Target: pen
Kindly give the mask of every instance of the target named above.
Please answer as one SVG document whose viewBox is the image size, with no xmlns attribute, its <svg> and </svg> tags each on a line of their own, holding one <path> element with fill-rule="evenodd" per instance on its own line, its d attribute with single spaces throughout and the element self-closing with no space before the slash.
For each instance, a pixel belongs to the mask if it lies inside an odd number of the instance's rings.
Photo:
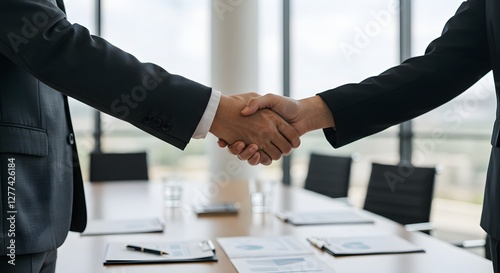
<svg viewBox="0 0 500 273">
<path fill-rule="evenodd" d="M 306 239 L 312 244 L 312 245 L 321 250 L 323 250 L 325 245 L 325 242 L 315 237 L 310 237 Z"/>
<path fill-rule="evenodd" d="M 159 255 L 168 255 L 168 253 L 164 251 L 147 248 L 139 246 L 129 245 L 127 245 L 127 249 L 130 249 L 135 251 L 139 251 L 141 252 L 154 254 Z"/>
<path fill-rule="evenodd" d="M 277 218 L 284 222 L 288 222 L 288 218 L 285 212 L 283 211 L 281 212 L 279 212 L 275 214 Z"/>
</svg>

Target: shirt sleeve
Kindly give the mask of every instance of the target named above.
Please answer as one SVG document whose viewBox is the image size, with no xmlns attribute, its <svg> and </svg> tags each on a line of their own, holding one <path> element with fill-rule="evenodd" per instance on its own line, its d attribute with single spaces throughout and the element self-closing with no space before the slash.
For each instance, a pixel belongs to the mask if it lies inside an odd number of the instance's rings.
<svg viewBox="0 0 500 273">
<path fill-rule="evenodd" d="M 209 131 L 215 116 L 220 100 L 221 96 L 221 92 L 213 89 L 210 97 L 209 102 L 201 119 L 194 133 L 193 134 L 192 138 L 197 139 L 204 139 Z"/>
</svg>

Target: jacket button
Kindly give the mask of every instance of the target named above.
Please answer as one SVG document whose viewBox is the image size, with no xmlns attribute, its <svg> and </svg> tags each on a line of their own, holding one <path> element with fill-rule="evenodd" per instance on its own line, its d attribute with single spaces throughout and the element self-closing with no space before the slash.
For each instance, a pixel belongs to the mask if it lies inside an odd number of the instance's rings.
<svg viewBox="0 0 500 273">
<path fill-rule="evenodd" d="M 74 136 L 73 132 L 72 134 L 71 132 L 68 136 L 68 140 L 67 138 L 69 144 L 72 145 L 75 143 Z"/>
<path fill-rule="evenodd" d="M 152 120 L 152 117 L 149 115 L 144 115 L 142 119 L 143 123 L 150 124 Z"/>
<path fill-rule="evenodd" d="M 161 119 L 157 118 L 154 118 L 153 120 L 153 124 L 155 127 L 159 127 L 163 124 L 162 123 Z"/>
<path fill-rule="evenodd" d="M 163 122 L 161 128 L 163 131 L 167 132 L 171 130 L 172 128 L 172 124 L 169 122 Z"/>
</svg>

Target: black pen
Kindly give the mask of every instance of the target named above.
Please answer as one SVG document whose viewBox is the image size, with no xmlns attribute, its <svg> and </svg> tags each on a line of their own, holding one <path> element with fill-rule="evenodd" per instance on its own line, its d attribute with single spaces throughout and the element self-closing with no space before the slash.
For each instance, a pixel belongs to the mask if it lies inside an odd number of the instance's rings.
<svg viewBox="0 0 500 273">
<path fill-rule="evenodd" d="M 159 255 L 168 255 L 168 253 L 164 251 L 147 248 L 139 246 L 129 245 L 127 245 L 127 249 L 130 249 L 135 251 L 139 251 L 141 252 L 154 254 Z"/>
</svg>

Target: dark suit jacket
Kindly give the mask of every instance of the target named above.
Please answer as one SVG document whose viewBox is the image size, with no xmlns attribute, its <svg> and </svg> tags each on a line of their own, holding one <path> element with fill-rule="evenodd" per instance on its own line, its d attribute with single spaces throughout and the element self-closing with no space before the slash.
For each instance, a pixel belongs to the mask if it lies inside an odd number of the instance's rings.
<svg viewBox="0 0 500 273">
<path fill-rule="evenodd" d="M 149 133 L 181 149 L 187 145 L 206 107 L 211 93 L 211 89 L 179 76 L 170 74 L 154 64 L 143 63 L 100 38 L 92 36 L 84 27 L 70 24 L 66 19 L 62 0 L 1 0 L 0 5 L 0 192 L 1 196 L 0 213 L 0 256 L 9 253 L 10 239 L 15 239 L 15 254 L 21 254 L 53 250 L 62 244 L 69 230 L 83 231 L 86 224 L 86 214 L 82 181 L 67 102 L 67 95 L 109 114 L 120 118 Z M 15 191 L 8 188 L 12 173 L 7 173 L 11 157 L 15 163 Z M 14 214 L 9 206 L 13 204 L 16 212 L 14 224 L 5 219 Z M 9 203 L 8 194 L 15 194 L 15 203 Z"/>
<path fill-rule="evenodd" d="M 447 102 L 467 89 L 487 73 L 493 69 L 497 98 L 500 93 L 498 82 L 500 75 L 500 2 L 495 0 L 469 0 L 461 5 L 456 14 L 447 23 L 441 36 L 429 45 L 424 56 L 412 58 L 399 65 L 384 72 L 378 76 L 367 79 L 358 84 L 349 84 L 318 94 L 325 100 L 333 114 L 337 130 L 331 128 L 324 131 L 332 146 L 339 147 L 425 113 Z M 485 231 L 500 240 L 500 177 L 500 111 L 497 111 L 491 142 L 492 150 L 487 180 L 481 225 Z"/>
</svg>

